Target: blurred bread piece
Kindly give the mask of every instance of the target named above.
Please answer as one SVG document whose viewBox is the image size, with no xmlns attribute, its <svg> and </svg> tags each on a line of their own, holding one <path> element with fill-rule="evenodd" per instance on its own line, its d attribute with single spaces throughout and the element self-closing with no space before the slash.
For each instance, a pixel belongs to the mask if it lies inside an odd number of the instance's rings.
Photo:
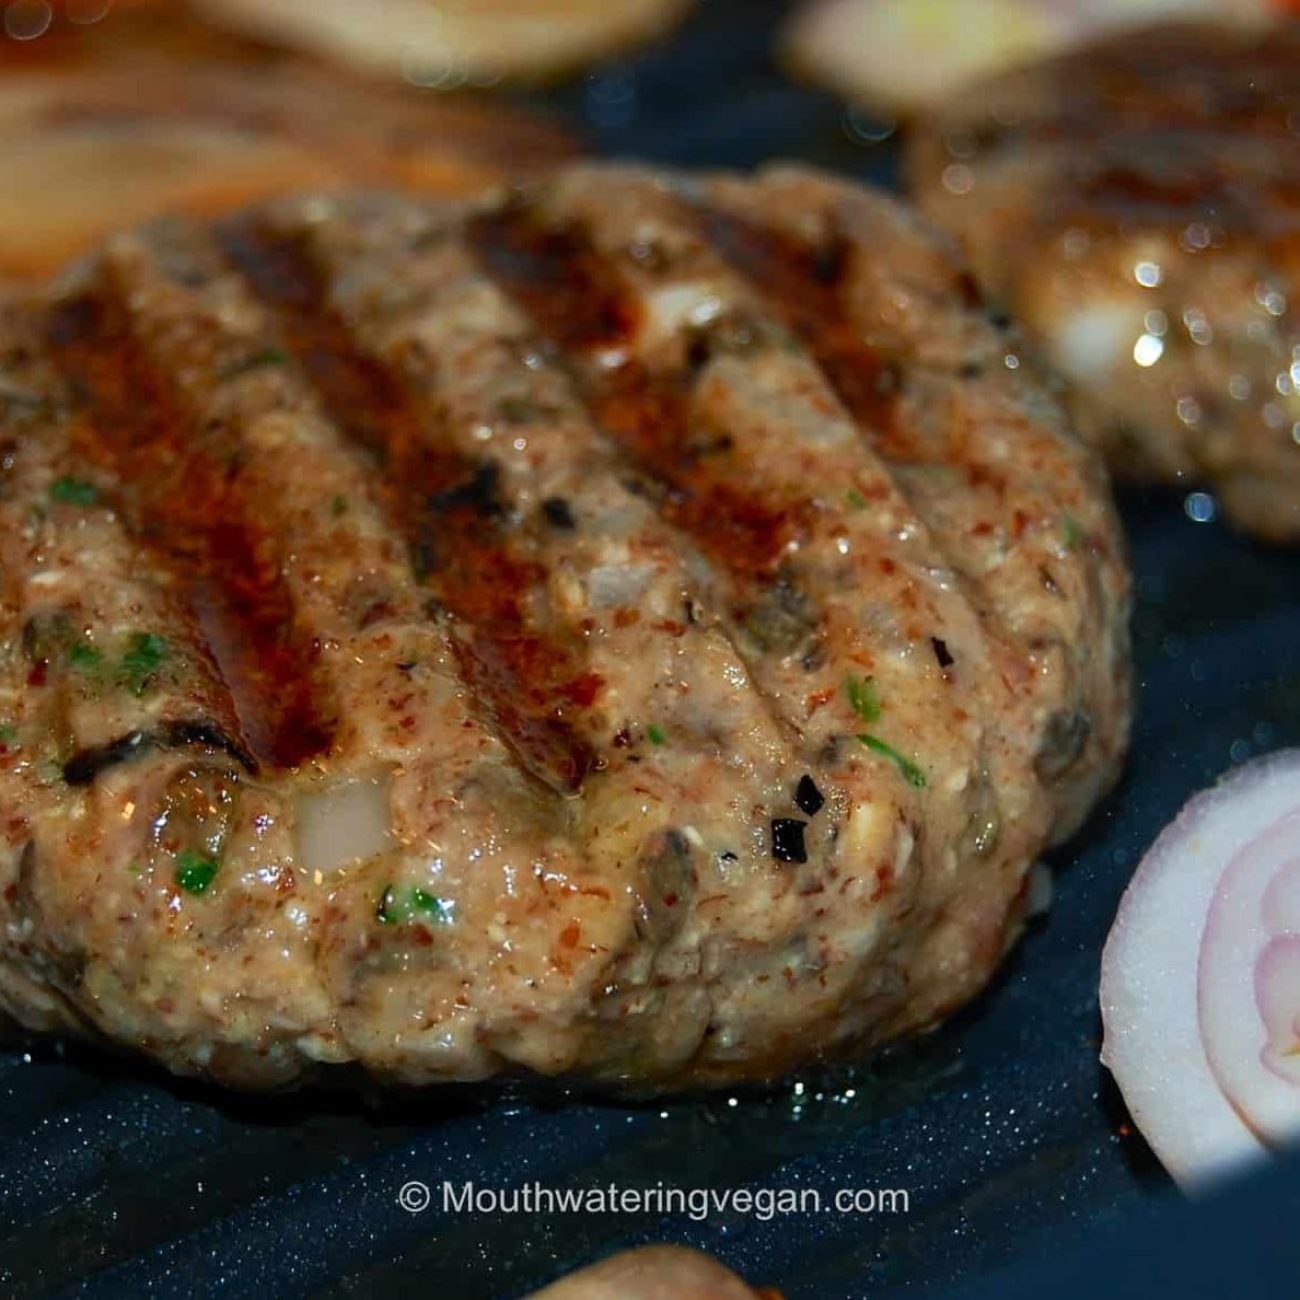
<svg viewBox="0 0 1300 1300">
<path fill-rule="evenodd" d="M 22 42 L 0 37 L 0 147 L 5 174 L 0 193 L 0 276 L 41 277 L 100 242 L 107 233 L 171 210 L 209 217 L 283 193 L 360 186 L 407 189 L 439 196 L 467 195 L 516 175 L 541 173 L 573 154 L 572 142 L 557 126 L 479 97 L 447 95 L 379 82 L 205 29 L 175 10 L 136 2 L 92 25 L 74 24 L 61 12 L 42 36 Z"/>
<path fill-rule="evenodd" d="M 755 1291 L 719 1263 L 699 1252 L 676 1246 L 652 1246 L 619 1254 L 570 1276 L 534 1294 L 529 1300 L 780 1300 L 778 1293 L 768 1290 Z"/>
<path fill-rule="evenodd" d="M 339 60 L 374 72 L 397 73 L 427 85 L 452 88 L 467 84 L 491 84 L 499 80 L 532 82 L 550 79 L 658 37 L 683 16 L 693 0 L 372 0 L 368 3 L 343 0 L 197 0 L 200 11 L 238 31 Z"/>
<path fill-rule="evenodd" d="M 808 0 L 797 11 L 782 35 L 781 57 L 794 73 L 846 99 L 892 116 L 907 117 L 982 78 L 1059 53 L 1108 32 L 1171 17 L 1256 21 L 1276 0 Z"/>
</svg>

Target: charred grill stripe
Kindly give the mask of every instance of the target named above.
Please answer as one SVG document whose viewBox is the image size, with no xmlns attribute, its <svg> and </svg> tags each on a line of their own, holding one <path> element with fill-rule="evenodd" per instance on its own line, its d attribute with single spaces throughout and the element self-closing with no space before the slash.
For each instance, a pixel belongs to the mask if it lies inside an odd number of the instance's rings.
<svg viewBox="0 0 1300 1300">
<path fill-rule="evenodd" d="M 27 687 L 52 686 L 40 706 L 63 715 L 55 731 L 67 731 L 73 744 L 94 750 L 117 734 L 155 725 L 157 717 L 196 711 L 206 719 L 203 725 L 234 751 L 243 751 L 233 702 L 185 606 L 178 600 L 172 574 L 153 549 L 127 533 L 115 507 L 123 485 L 101 467 L 89 482 L 85 462 L 74 453 L 80 431 L 70 414 L 71 396 L 55 372 L 43 344 L 44 316 L 33 308 L 0 316 L 0 367 L 9 378 L 45 395 L 45 404 L 25 415 L 5 453 L 5 489 L 0 506 L 0 564 L 26 630 L 43 625 L 52 631 L 34 657 Z M 134 669 L 148 668 L 143 676 L 130 671 L 132 646 L 138 647 Z M 138 657 L 141 641 L 151 649 L 147 663 Z M 71 482 L 94 491 L 60 491 Z"/>
<path fill-rule="evenodd" d="M 762 296 L 765 308 L 783 321 L 807 349 L 846 409 L 876 444 L 888 444 L 897 425 L 898 370 L 879 350 L 868 345 L 843 308 L 839 292 L 843 283 L 845 247 L 837 237 L 830 237 L 821 247 L 796 241 L 722 207 L 699 203 L 693 209 L 704 237 Z"/>
<path fill-rule="evenodd" d="M 883 313 L 890 321 L 890 340 L 910 381 L 898 398 L 905 417 L 891 422 L 881 445 L 898 487 L 957 582 L 957 589 L 978 626 L 979 651 L 957 655 L 963 675 L 989 668 L 1009 692 L 1001 734 L 1014 745 L 1017 764 L 1031 762 L 1044 719 L 1069 702 L 1057 693 L 1107 670 L 1085 659 L 1077 632 L 1080 617 L 1106 618 L 1127 603 L 1123 582 L 1097 587 L 1082 556 L 1061 554 L 1061 511 L 1082 521 L 1099 554 L 1113 556 L 1122 544 L 1087 453 L 1049 406 L 1028 409 L 1033 388 L 1003 364 L 1007 338 L 998 330 L 936 307 L 935 286 L 947 283 L 951 298 L 959 297 L 967 278 L 958 263 L 899 209 L 841 183 L 797 169 L 776 168 L 745 192 L 726 180 L 707 187 L 708 209 L 722 209 L 730 254 L 744 266 L 775 311 L 787 310 L 790 286 L 769 270 L 772 260 L 810 258 L 808 229 L 819 230 L 822 245 L 837 249 L 838 274 L 822 307 L 836 335 L 877 333 Z M 1038 609 L 1032 625 L 1024 617 L 1025 584 L 1048 565 L 1069 587 L 1069 598 Z M 958 477 L 966 496 L 963 510 L 953 513 L 924 477 L 931 463 Z M 811 350 L 820 348 L 819 317 L 795 309 L 786 318 Z M 963 357 L 979 356 L 989 371 L 974 387 L 961 372 Z M 876 253 L 877 240 L 893 249 L 893 261 L 882 271 Z M 1006 456 L 1008 430 L 1014 430 L 1019 454 Z M 900 313 L 890 299 L 900 291 L 910 306 Z"/>
<path fill-rule="evenodd" d="M 387 365 L 440 418 L 441 436 L 466 452 L 477 448 L 486 429 L 501 452 L 496 489 L 516 521 L 513 545 L 527 544 L 536 563 L 540 590 L 566 589 L 566 574 L 586 578 L 603 565 L 644 560 L 647 586 L 628 596 L 621 611 L 566 597 L 547 600 L 545 612 L 551 639 L 576 647 L 570 668 L 584 675 L 548 687 L 595 747 L 606 746 L 620 722 L 588 709 L 606 688 L 627 709 L 652 708 L 656 689 L 671 690 L 674 684 L 644 671 L 664 642 L 681 638 L 683 658 L 699 669 L 720 655 L 744 663 L 716 618 L 701 628 L 682 621 L 683 592 L 699 594 L 701 562 L 689 543 L 625 488 L 626 462 L 585 410 L 569 376 L 548 355 L 532 323 L 486 271 L 477 238 L 468 244 L 451 235 L 426 256 L 411 259 L 404 219 L 411 210 L 398 208 L 384 221 L 293 225 L 328 286 L 330 307 L 349 322 L 350 331 L 371 357 Z M 780 730 L 761 697 L 749 688 L 733 691 L 728 723 L 772 734 Z M 413 298 L 409 304 L 380 305 L 368 286 L 389 283 L 403 270 Z"/>
<path fill-rule="evenodd" d="M 572 650 L 542 636 L 528 623 L 525 600 L 541 575 L 534 561 L 509 543 L 499 467 L 486 458 L 469 456 L 446 436 L 445 418 L 435 403 L 423 405 L 391 370 L 369 355 L 327 301 L 319 273 L 297 246 L 264 227 L 246 222 L 225 228 L 222 249 L 278 320 L 285 343 L 312 380 L 335 424 L 383 466 L 382 480 L 374 481 L 373 493 L 408 546 L 411 576 L 454 621 L 453 649 L 459 670 L 502 738 L 528 770 L 548 784 L 572 791 L 580 785 L 595 761 L 589 748 L 552 709 L 558 686 L 582 674 Z"/>
<path fill-rule="evenodd" d="M 630 296 L 591 249 L 572 232 L 550 230 L 528 209 L 515 207 L 485 214 L 471 228 L 473 244 L 489 272 L 562 352 L 577 360 L 586 400 L 597 424 L 618 441 L 638 472 L 648 475 L 658 487 L 661 514 L 725 570 L 762 574 L 772 571 L 801 521 L 789 509 L 765 507 L 734 482 L 719 478 L 709 460 L 725 458 L 726 441 L 717 437 L 691 442 L 686 433 L 691 424 L 689 390 L 674 376 L 656 376 L 634 361 L 609 369 L 595 383 L 583 362 L 597 351 L 623 349 L 635 328 L 636 313 Z"/>
<path fill-rule="evenodd" d="M 511 256 L 496 265 L 522 264 L 520 245 L 536 259 L 566 259 L 544 279 L 586 281 L 582 299 L 621 298 L 626 305 L 578 325 L 555 320 L 552 299 L 511 283 L 543 328 L 561 338 L 590 339 L 600 318 L 633 321 L 620 339 L 568 347 L 596 419 L 702 511 L 665 506 L 665 514 L 702 546 L 730 583 L 734 607 L 763 618 L 774 601 L 789 628 L 751 659 L 762 689 L 811 745 L 830 741 L 846 725 L 839 709 L 817 709 L 839 693 L 845 664 L 900 675 L 899 705 L 890 721 L 903 746 L 923 754 L 930 735 L 961 764 L 974 761 L 938 722 L 956 706 L 951 698 L 919 692 L 906 680 L 915 670 L 892 654 L 891 643 L 923 644 L 934 632 L 961 629 L 960 641 L 979 642 L 978 624 L 967 600 L 935 576 L 947 573 L 944 559 L 887 465 L 870 449 L 809 351 L 766 309 L 761 295 L 702 237 L 694 204 L 635 173 L 592 170 L 569 184 L 542 190 L 534 206 L 510 215 Z M 859 592 L 882 587 L 882 577 L 901 616 L 898 627 L 873 629 L 860 618 Z M 848 509 L 844 498 L 854 486 L 871 500 L 869 510 Z M 986 672 L 997 695 L 1008 689 L 982 658 L 971 672 Z M 617 347 L 629 358 L 619 367 L 602 360 Z M 699 456 L 692 446 L 703 433 L 713 454 Z M 834 273 L 807 260 L 807 276 Z M 843 760 L 860 765 L 858 751 L 842 750 Z M 816 635 L 795 656 L 801 633 Z M 706 335 L 703 356 L 697 351 L 701 322 Z M 565 232 L 558 244 L 547 232 Z"/>
<path fill-rule="evenodd" d="M 103 772 L 155 750 L 165 751 L 188 748 L 225 752 L 250 774 L 256 774 L 259 765 L 244 747 L 224 733 L 219 726 L 203 719 L 168 723 L 150 731 L 133 731 L 107 744 L 79 751 L 62 766 L 63 779 L 71 786 L 88 785 Z"/>
<path fill-rule="evenodd" d="M 1098 510 L 1082 504 L 1090 478 L 1085 456 L 1077 442 L 1048 419 L 1027 420 L 1017 405 L 1016 378 L 1002 366 L 1004 346 L 995 334 L 982 343 L 1002 377 L 993 400 L 1001 404 L 995 420 L 992 411 L 956 426 L 957 434 L 944 439 L 940 451 L 943 463 L 964 474 L 969 487 L 982 493 L 983 531 L 1037 556 L 1034 566 L 1056 555 L 1063 485 L 1072 484 L 1099 546 L 1110 545 L 1112 531 Z M 878 227 L 908 255 L 919 256 L 931 278 L 961 280 L 960 268 L 921 243 L 915 230 L 906 230 L 899 218 L 864 212 L 860 199 L 844 187 L 823 181 L 819 184 L 828 240 L 841 250 L 843 269 L 829 296 L 811 317 L 801 307 L 790 313 L 791 324 L 813 350 L 820 348 L 819 320 L 828 319 L 833 336 L 859 338 L 871 328 L 877 307 L 851 273 L 872 262 L 871 231 Z M 774 307 L 788 302 L 788 285 L 771 275 L 770 266 L 784 258 L 817 256 L 783 224 L 782 185 L 793 184 L 806 201 L 805 174 L 786 175 L 777 170 L 762 181 L 774 200 L 769 206 L 755 203 L 752 195 L 737 202 L 725 186 L 715 192 L 732 253 L 743 261 Z M 952 325 L 920 310 L 912 323 L 900 320 L 894 343 L 912 371 L 920 375 L 936 364 L 927 359 L 935 350 L 933 333 L 952 332 Z M 905 464 L 924 465 L 936 452 L 919 428 L 925 421 L 916 418 L 892 423 L 885 439 L 889 456 Z M 1014 636 L 1011 602 L 999 592 L 1000 566 L 994 566 L 983 595 L 967 584 L 967 596 L 1000 627 L 1003 640 Z M 959 573 L 971 548 L 971 535 L 954 531 L 942 515 L 932 515 L 915 496 L 912 502 Z M 1013 420 L 1024 441 L 1024 454 L 1007 459 L 1000 424 Z M 948 339 L 952 350 L 967 340 Z"/>
<path fill-rule="evenodd" d="M 762 706 L 788 734 L 800 736 L 804 725 L 800 688 L 782 692 L 768 651 L 787 652 L 811 645 L 820 619 L 780 563 L 787 544 L 797 538 L 803 522 L 801 512 L 768 506 L 733 469 L 725 430 L 692 448 L 685 433 L 691 426 L 689 375 L 656 373 L 625 356 L 637 331 L 639 312 L 631 289 L 573 226 L 548 224 L 533 207 L 517 205 L 482 215 L 471 227 L 470 239 L 486 270 L 561 354 L 596 425 L 631 463 L 621 479 L 629 492 L 652 494 L 659 514 L 679 538 L 678 546 L 700 550 L 718 590 L 722 628 L 750 674 Z M 592 358 L 623 357 L 621 364 L 605 366 Z M 655 248 L 637 250 L 654 263 Z"/>
<path fill-rule="evenodd" d="M 862 339 L 871 322 L 856 319 L 849 275 L 851 258 L 872 256 L 861 240 L 829 219 L 824 247 L 835 250 L 836 275 L 828 280 L 812 270 L 827 256 L 815 246 L 775 224 L 768 225 L 750 195 L 734 204 L 725 188 L 711 205 L 699 205 L 702 222 L 721 250 L 758 288 L 770 309 L 783 317 L 818 362 L 840 401 L 851 412 L 887 466 L 910 462 L 923 467 L 935 453 L 915 431 L 916 419 L 896 419 L 896 407 L 903 393 L 889 375 L 894 373 Z M 894 487 L 923 526 L 943 562 L 959 578 L 962 593 L 1006 672 L 1019 677 L 1024 659 L 1012 621 L 1012 605 L 999 601 L 995 583 L 967 576 L 972 558 L 967 520 L 954 525 L 942 514 L 927 510 L 922 496 L 909 489 L 908 474 L 894 475 Z M 943 464 L 967 469 L 972 487 L 985 480 L 992 489 L 1005 480 L 1019 478 L 1018 492 L 991 491 L 985 529 L 1016 539 L 1042 494 L 1017 465 L 1010 465 L 988 442 L 987 422 L 974 420 L 963 426 L 961 440 L 948 439 L 943 446 Z M 911 350 L 917 343 L 901 329 L 894 332 L 900 363 L 917 373 L 925 366 Z M 1058 459 L 1063 449 L 1044 437 L 1038 440 Z M 870 376 L 865 392 L 861 376 Z M 1055 518 L 1045 505 L 1046 518 Z M 806 291 L 795 290 L 801 280 Z"/>
<path fill-rule="evenodd" d="M 228 381 L 221 378 L 227 362 L 239 356 L 282 348 L 281 332 L 246 284 L 231 272 L 212 237 L 183 227 L 139 243 L 119 243 L 110 255 L 109 269 L 123 298 L 134 307 L 133 328 L 157 367 L 186 377 L 184 399 L 190 419 L 234 459 L 232 474 L 246 509 L 257 516 L 268 557 L 287 590 L 301 681 L 335 732 L 331 758 L 338 765 L 407 761 L 413 751 L 425 753 L 426 738 L 460 719 L 455 752 L 440 755 L 448 763 L 483 752 L 485 723 L 468 704 L 457 646 L 431 614 L 429 598 L 413 578 L 403 541 L 379 507 L 384 487 L 366 459 L 330 421 L 316 393 L 291 361 Z M 414 679 L 397 666 L 415 659 L 426 669 Z M 347 707 L 353 698 L 368 698 L 378 706 L 354 711 Z M 342 497 L 346 505 L 340 513 L 332 505 Z"/>
<path fill-rule="evenodd" d="M 76 455 L 122 482 L 118 505 L 136 533 L 148 539 L 203 634 L 206 655 L 218 665 L 234 696 L 240 728 L 252 752 L 270 766 L 292 766 L 329 747 L 330 733 L 299 670 L 300 650 L 287 639 L 291 606 L 288 592 L 268 559 L 267 549 L 229 474 L 230 458 L 222 459 L 220 445 L 197 436 L 193 421 L 140 345 L 111 289 L 100 279 L 90 293 L 59 305 L 51 320 L 50 337 L 53 356 L 81 393 L 94 419 L 77 422 L 72 435 Z"/>
<path fill-rule="evenodd" d="M 829 229 L 820 246 L 765 223 L 748 196 L 737 205 L 728 204 L 725 192 L 712 203 L 699 202 L 693 206 L 704 235 L 761 296 L 766 309 L 783 321 L 808 350 L 836 397 L 861 430 L 874 463 L 870 477 L 874 490 L 864 491 L 858 478 L 852 496 L 869 508 L 889 499 L 906 502 L 906 511 L 921 522 L 944 567 L 961 576 L 963 595 L 989 638 L 1004 655 L 1019 658 L 1000 612 L 992 609 L 979 583 L 965 579 L 966 539 L 951 534 L 944 519 L 926 512 L 916 494 L 908 491 L 906 477 L 888 472 L 895 463 L 913 458 L 923 463 L 934 453 L 913 439 L 908 420 L 899 416 L 902 366 L 917 368 L 917 358 L 901 354 L 891 362 L 865 341 L 863 324 L 854 320 L 845 296 L 851 241 L 841 230 Z M 945 464 L 959 458 L 960 450 L 945 446 Z"/>
</svg>

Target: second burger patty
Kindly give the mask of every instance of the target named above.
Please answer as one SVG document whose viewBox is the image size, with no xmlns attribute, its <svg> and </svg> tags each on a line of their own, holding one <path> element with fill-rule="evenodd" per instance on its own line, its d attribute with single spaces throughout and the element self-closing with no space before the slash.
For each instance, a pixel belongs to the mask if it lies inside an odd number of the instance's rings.
<svg viewBox="0 0 1300 1300">
<path fill-rule="evenodd" d="M 1300 542 L 1300 330 L 1295 307 L 1300 291 L 1297 169 L 1300 165 L 1300 26 L 1244 28 L 1204 24 L 1132 30 L 1067 55 L 1008 74 L 960 95 L 919 126 L 909 151 L 910 184 L 924 211 L 962 241 L 988 294 L 1019 319 L 1037 350 L 1070 384 L 1070 405 L 1083 434 L 1102 447 L 1118 474 L 1215 487 L 1235 524 L 1272 541 Z"/>
<path fill-rule="evenodd" d="M 119 238 L 46 301 L 10 303 L 0 315 L 0 689 L 5 719 L 0 752 L 0 1006 L 32 1028 L 93 1030 L 187 1071 L 246 1087 L 280 1085 L 341 1062 L 408 1084 L 521 1072 L 653 1089 L 761 1078 L 933 1024 L 982 988 L 1021 927 L 1037 855 L 1074 831 L 1116 776 L 1129 718 L 1128 579 L 1104 476 L 931 233 L 893 200 L 802 169 L 697 181 L 649 171 L 583 166 L 533 190 L 465 207 L 376 198 L 289 200 L 211 229 L 178 221 Z"/>
</svg>

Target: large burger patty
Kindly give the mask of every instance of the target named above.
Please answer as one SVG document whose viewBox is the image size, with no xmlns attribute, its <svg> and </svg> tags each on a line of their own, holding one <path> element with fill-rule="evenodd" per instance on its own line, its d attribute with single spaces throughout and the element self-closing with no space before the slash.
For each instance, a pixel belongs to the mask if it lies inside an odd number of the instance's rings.
<svg viewBox="0 0 1300 1300">
<path fill-rule="evenodd" d="M 942 245 L 891 199 L 798 169 L 696 182 L 637 170 L 584 166 L 536 189 L 466 207 L 383 198 L 288 200 L 213 228 L 176 221 L 117 239 L 41 302 L 11 302 L 0 325 L 1 484 L 0 1004 L 28 1027 L 87 1030 L 240 1087 L 287 1084 L 322 1064 L 357 1062 L 375 1077 L 413 1083 L 524 1072 L 651 1089 L 757 1078 L 932 1024 L 982 987 L 1022 926 L 1035 856 L 1074 830 L 1116 775 L 1128 722 L 1127 574 L 1101 469 L 976 302 Z"/>
<path fill-rule="evenodd" d="M 1300 540 L 1300 26 L 1242 29 L 1203 24 L 1126 32 L 1093 47 L 1004 76 L 963 94 L 922 125 L 913 139 L 909 163 L 912 186 L 927 213 L 963 240 L 986 290 L 1020 319 L 1036 348 L 1071 384 L 1071 405 L 1082 433 L 1103 448 L 1119 473 L 1218 488 L 1226 510 L 1239 525 L 1276 541 Z"/>
</svg>

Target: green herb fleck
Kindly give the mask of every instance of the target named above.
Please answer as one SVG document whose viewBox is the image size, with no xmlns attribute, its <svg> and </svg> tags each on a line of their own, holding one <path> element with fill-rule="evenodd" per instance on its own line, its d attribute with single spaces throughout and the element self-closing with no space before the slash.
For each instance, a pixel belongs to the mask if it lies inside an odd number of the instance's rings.
<svg viewBox="0 0 1300 1300">
<path fill-rule="evenodd" d="M 331 512 L 335 518 L 341 516 L 347 511 L 348 505 L 348 500 L 346 496 L 342 494 L 338 494 L 332 499 L 331 506 Z"/>
<path fill-rule="evenodd" d="M 429 916 L 440 924 L 450 924 L 454 918 L 454 902 L 430 894 L 422 889 L 416 888 L 412 890 L 411 901 L 414 910 Z"/>
<path fill-rule="evenodd" d="M 873 723 L 881 717 L 882 707 L 874 678 L 859 679 L 851 675 L 846 680 L 846 689 L 851 706 L 863 721 Z"/>
<path fill-rule="evenodd" d="M 653 745 L 660 746 L 666 743 L 667 737 L 663 729 L 656 724 L 651 724 L 646 729 L 646 736 Z"/>
<path fill-rule="evenodd" d="M 424 915 L 439 924 L 450 924 L 454 919 L 455 905 L 452 901 L 440 898 L 418 887 L 402 892 L 392 885 L 388 885 L 382 894 L 376 914 L 381 924 L 394 925 L 408 922 L 418 915 Z"/>
<path fill-rule="evenodd" d="M 121 662 L 121 673 L 123 682 L 137 697 L 143 694 L 150 680 L 158 670 L 168 651 L 168 645 L 165 639 L 153 633 L 135 633 Z"/>
<path fill-rule="evenodd" d="M 856 490 L 850 490 L 847 494 L 847 502 L 849 506 L 855 509 L 864 509 L 867 503 L 863 495 Z"/>
<path fill-rule="evenodd" d="M 927 781 L 925 773 L 913 762 L 905 757 L 890 745 L 871 734 L 860 734 L 856 738 L 869 749 L 893 762 L 910 785 L 918 789 L 925 788 Z"/>
<path fill-rule="evenodd" d="M 12 749 L 17 747 L 18 733 L 17 728 L 10 724 L 0 724 L 0 744 L 6 748 Z"/>
<path fill-rule="evenodd" d="M 69 651 L 69 661 L 72 666 L 82 672 L 91 673 L 99 669 L 102 663 L 102 651 L 94 645 L 85 641 L 78 641 L 72 645 Z"/>
<path fill-rule="evenodd" d="M 1062 540 L 1066 550 L 1071 550 L 1078 546 L 1083 537 L 1083 530 L 1077 519 L 1069 514 L 1062 516 Z"/>
<path fill-rule="evenodd" d="M 192 894 L 201 895 L 207 892 L 219 869 L 219 864 L 215 859 L 190 851 L 183 851 L 177 855 L 175 871 L 175 882 L 178 887 Z"/>
<path fill-rule="evenodd" d="M 127 871 L 133 876 L 138 876 L 142 875 L 144 868 L 143 864 L 137 861 L 128 864 Z"/>
<path fill-rule="evenodd" d="M 218 372 L 218 379 L 223 382 L 235 379 L 251 372 L 266 367 L 285 365 L 289 358 L 281 349 L 267 348 L 255 352 L 231 362 Z"/>
<path fill-rule="evenodd" d="M 69 476 L 60 478 L 50 485 L 49 497 L 56 502 L 84 507 L 95 505 L 100 497 L 99 489 L 89 481 Z"/>
</svg>

